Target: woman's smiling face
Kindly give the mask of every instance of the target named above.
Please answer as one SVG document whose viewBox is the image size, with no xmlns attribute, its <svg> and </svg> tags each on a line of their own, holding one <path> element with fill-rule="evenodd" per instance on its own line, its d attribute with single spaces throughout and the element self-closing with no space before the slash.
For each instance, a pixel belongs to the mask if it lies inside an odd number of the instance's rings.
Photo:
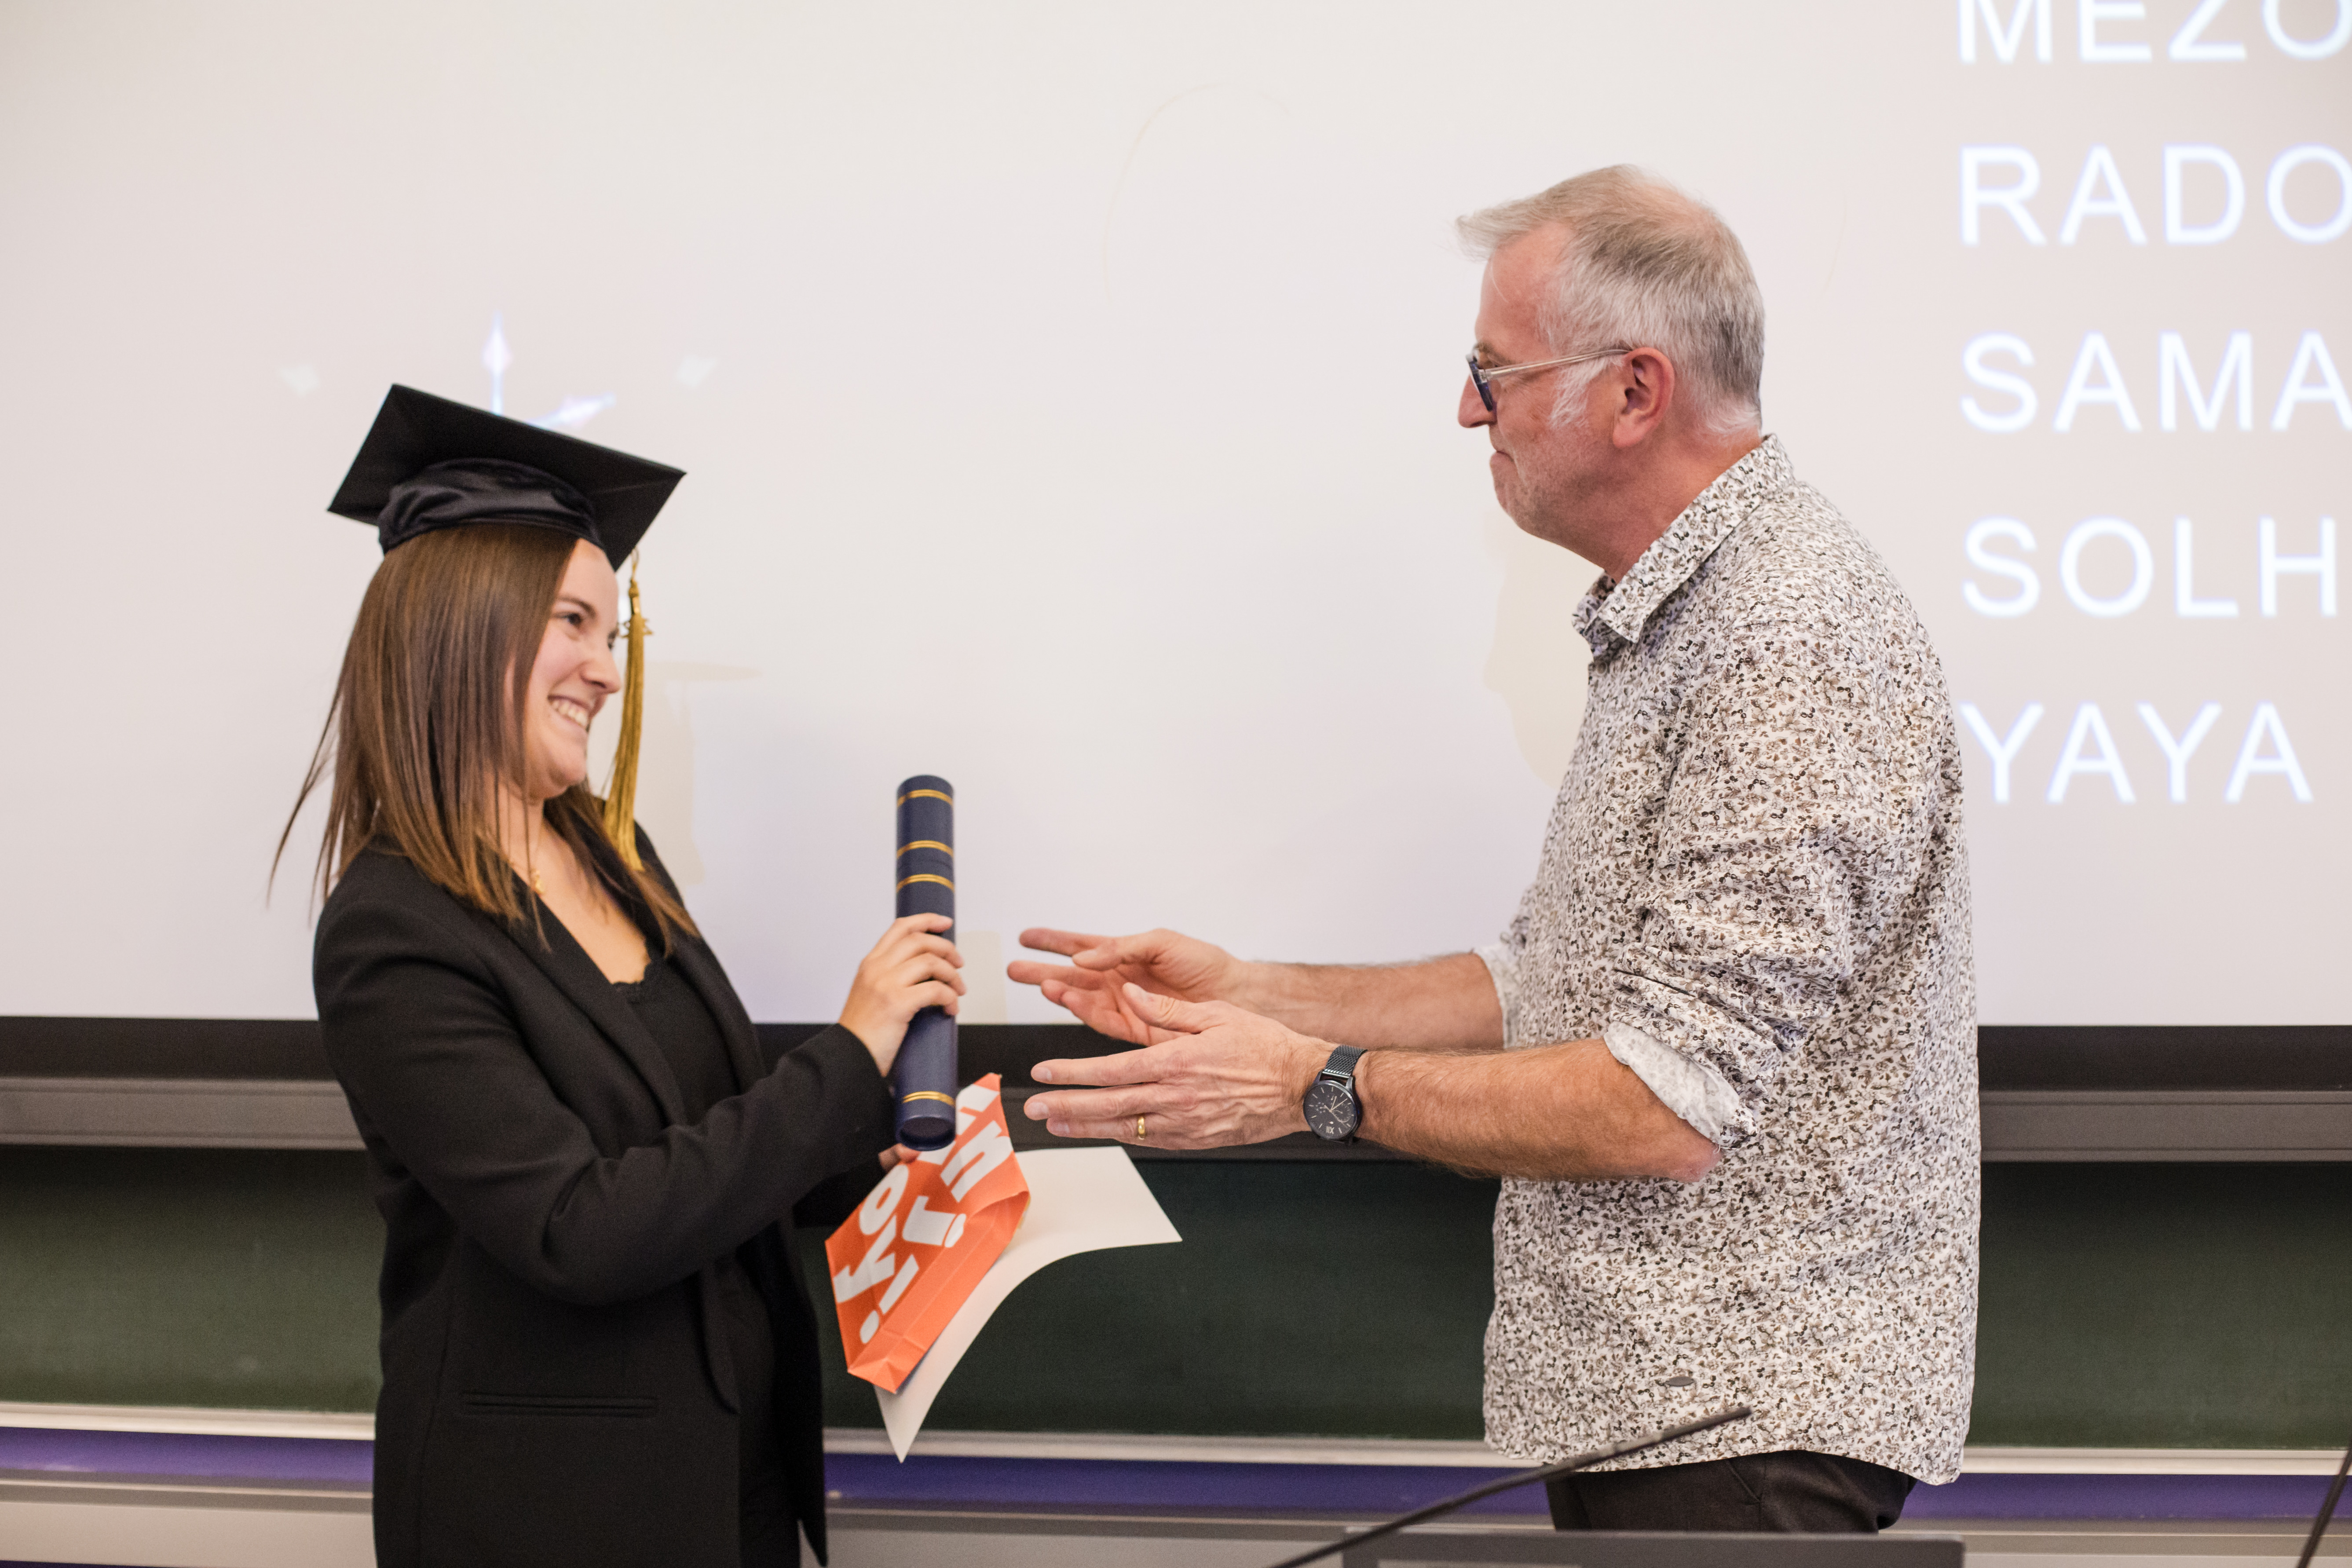
<svg viewBox="0 0 2352 1568">
<path fill-rule="evenodd" d="M 619 688 L 620 677 L 611 651 L 617 628 L 617 581 L 601 549 L 583 541 L 574 547 L 532 668 L 523 711 L 524 784 L 528 799 L 549 800 L 587 779 L 589 726 L 607 697 Z"/>
</svg>

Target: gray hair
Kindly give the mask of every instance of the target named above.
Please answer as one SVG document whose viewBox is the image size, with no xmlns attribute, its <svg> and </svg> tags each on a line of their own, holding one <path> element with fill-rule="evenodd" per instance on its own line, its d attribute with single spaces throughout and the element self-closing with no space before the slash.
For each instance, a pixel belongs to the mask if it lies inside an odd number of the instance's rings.
<svg viewBox="0 0 2352 1568">
<path fill-rule="evenodd" d="M 1759 426 L 1765 314 L 1760 294 L 1740 241 L 1713 209 L 1633 165 L 1615 165 L 1574 176 L 1537 195 L 1483 209 L 1456 220 L 1461 238 L 1475 254 L 1486 258 L 1523 237 L 1554 227 L 1564 228 L 1566 243 L 1538 321 L 1554 354 L 1565 355 L 1612 343 L 1663 350 L 1683 379 L 1697 423 L 1717 435 L 1734 435 Z M 1561 412 L 1590 381 L 1562 382 Z M 1597 361 L 1588 377 L 1607 368 Z"/>
</svg>

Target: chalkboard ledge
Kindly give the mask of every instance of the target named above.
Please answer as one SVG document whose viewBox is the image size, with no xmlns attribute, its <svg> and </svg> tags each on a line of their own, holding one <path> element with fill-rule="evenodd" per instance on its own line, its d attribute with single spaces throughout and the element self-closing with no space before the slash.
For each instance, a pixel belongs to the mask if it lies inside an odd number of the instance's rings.
<svg viewBox="0 0 2352 1568">
<path fill-rule="evenodd" d="M 1984 1160 L 1990 1163 L 2054 1162 L 2337 1162 L 2352 1160 L 2352 1090 L 1986 1089 L 1980 1096 Z"/>
<path fill-rule="evenodd" d="M 315 1150 L 355 1150 L 363 1146 L 341 1088 L 334 1080 L 260 1079 L 0 1077 L 0 1144 Z"/>
<path fill-rule="evenodd" d="M 131 1433 L 181 1436 L 373 1441 L 374 1416 L 368 1412 L 248 1409 L 214 1407 L 122 1405 L 0 1401 L 0 1428 Z"/>
</svg>

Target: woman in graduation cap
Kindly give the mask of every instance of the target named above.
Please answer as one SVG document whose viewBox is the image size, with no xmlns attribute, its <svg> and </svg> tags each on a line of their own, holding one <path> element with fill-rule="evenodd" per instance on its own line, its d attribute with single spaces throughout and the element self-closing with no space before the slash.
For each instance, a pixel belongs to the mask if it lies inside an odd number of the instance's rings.
<svg viewBox="0 0 2352 1568">
<path fill-rule="evenodd" d="M 861 964 L 838 1023 L 773 1061 L 628 807 L 635 734 L 625 733 L 615 788 L 602 804 L 585 789 L 589 723 L 615 689 L 616 575 L 681 474 L 570 437 L 395 387 L 331 510 L 376 523 L 385 555 L 363 599 L 305 798 L 330 778 L 313 980 L 327 1050 L 363 1135 L 386 1237 L 373 1508 L 379 1563 L 406 1565 L 632 1564 L 709 1568 L 797 1563 L 797 1523 L 824 1556 L 816 1315 L 789 1255 L 786 1224 L 837 1222 L 890 1159 L 894 1105 L 884 1080 L 913 1013 L 957 1002 L 960 961 L 933 916 L 895 922 Z M 629 692 L 642 689 L 633 583 Z"/>
</svg>

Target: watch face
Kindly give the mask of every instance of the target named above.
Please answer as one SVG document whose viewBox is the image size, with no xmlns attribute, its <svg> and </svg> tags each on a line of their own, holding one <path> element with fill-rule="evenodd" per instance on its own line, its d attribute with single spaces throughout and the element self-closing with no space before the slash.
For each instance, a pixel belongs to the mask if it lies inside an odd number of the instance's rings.
<svg viewBox="0 0 2352 1568">
<path fill-rule="evenodd" d="M 1359 1108 L 1350 1088 L 1326 1079 L 1319 1079 L 1307 1090 L 1303 1102 L 1303 1110 L 1310 1130 L 1327 1141 L 1341 1141 L 1353 1136 L 1360 1123 Z"/>
</svg>

